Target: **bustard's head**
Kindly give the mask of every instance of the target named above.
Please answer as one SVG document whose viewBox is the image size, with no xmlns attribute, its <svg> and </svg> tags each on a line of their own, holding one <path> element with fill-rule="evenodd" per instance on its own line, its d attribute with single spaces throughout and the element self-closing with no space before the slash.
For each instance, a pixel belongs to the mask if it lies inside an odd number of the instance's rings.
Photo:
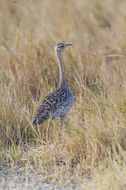
<svg viewBox="0 0 126 190">
<path fill-rule="evenodd" d="M 55 46 L 55 52 L 58 53 L 56 52 L 61 52 L 63 50 L 68 46 L 71 46 L 73 44 L 69 44 L 59 43 Z"/>
</svg>

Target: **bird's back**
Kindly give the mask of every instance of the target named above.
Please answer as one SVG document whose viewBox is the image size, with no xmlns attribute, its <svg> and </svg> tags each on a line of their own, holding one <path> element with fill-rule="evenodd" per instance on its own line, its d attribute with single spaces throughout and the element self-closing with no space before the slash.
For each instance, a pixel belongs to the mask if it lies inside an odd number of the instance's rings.
<svg viewBox="0 0 126 190">
<path fill-rule="evenodd" d="M 33 125 L 35 125 L 43 123 L 43 122 L 51 117 L 53 118 L 57 117 L 61 117 L 64 114 L 68 115 L 67 114 L 72 106 L 72 105 L 74 101 L 73 95 L 71 91 L 68 87 L 69 86 L 64 86 L 66 87 L 61 87 L 56 90 L 45 97 L 42 102 L 38 108 L 33 120 Z"/>
</svg>

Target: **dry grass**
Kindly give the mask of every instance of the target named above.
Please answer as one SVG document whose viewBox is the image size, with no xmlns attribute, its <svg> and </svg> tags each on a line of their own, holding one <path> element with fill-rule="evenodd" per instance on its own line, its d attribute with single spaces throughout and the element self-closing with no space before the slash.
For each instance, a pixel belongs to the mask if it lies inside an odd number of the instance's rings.
<svg viewBox="0 0 126 190">
<path fill-rule="evenodd" d="M 0 102 L 0 144 L 1 154 L 0 158 L 2 165 L 15 166 L 40 168 L 41 172 L 51 178 L 62 179 L 69 179 L 74 176 L 89 177 L 97 190 L 104 190 L 113 189 L 122 190 L 126 188 L 126 139 L 126 55 L 126 32 L 126 25 L 125 21 L 126 15 L 126 1 L 116 1 L 112 0 L 102 1 L 98 0 L 90 1 L 75 0 L 63 1 L 50 0 L 40 1 L 25 0 L 13 1 L 2 0 L 0 3 Z M 33 128 L 31 124 L 32 118 L 39 101 L 47 94 L 57 87 L 58 81 L 58 66 L 54 51 L 55 43 L 64 42 L 72 42 L 75 46 L 63 52 L 64 68 L 66 79 L 75 96 L 75 102 L 73 107 L 64 124 L 62 135 L 62 139 L 57 139 L 57 133 L 60 120 L 56 119 L 52 122 L 52 131 L 51 140 L 46 140 L 46 129 L 48 122 L 38 128 Z M 89 188 L 87 183 L 87 190 Z"/>
</svg>

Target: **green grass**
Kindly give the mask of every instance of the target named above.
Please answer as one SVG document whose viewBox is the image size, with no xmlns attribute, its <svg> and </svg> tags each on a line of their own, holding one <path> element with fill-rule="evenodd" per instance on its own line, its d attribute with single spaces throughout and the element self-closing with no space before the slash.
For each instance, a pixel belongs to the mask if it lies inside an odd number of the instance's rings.
<svg viewBox="0 0 126 190">
<path fill-rule="evenodd" d="M 103 190 L 114 189 L 121 190 L 126 188 L 125 176 L 126 174 L 126 108 L 126 65 L 125 61 L 126 55 L 126 37 L 125 33 L 126 29 L 125 19 L 126 1 L 120 1 L 116 2 L 113 0 L 102 1 L 98 0 L 90 1 L 75 0 L 63 1 L 50 0 L 42 1 L 8 1 L 2 0 L 0 4 L 0 101 L 0 158 L 1 162 L 0 167 L 4 165 L 8 167 L 29 167 L 38 168 L 50 179 L 72 179 L 73 181 L 79 177 L 85 181 L 87 177 L 91 178 L 93 186 L 98 190 Z M 50 92 L 54 90 L 58 84 L 59 71 L 56 57 L 54 51 L 54 46 L 60 42 L 73 43 L 74 45 L 66 50 L 62 53 L 63 63 L 66 79 L 75 97 L 75 103 L 64 124 L 61 139 L 58 139 L 58 129 L 60 125 L 59 118 L 51 121 L 52 128 L 50 140 L 46 138 L 48 121 L 36 128 L 32 126 L 32 118 L 40 101 Z"/>
</svg>

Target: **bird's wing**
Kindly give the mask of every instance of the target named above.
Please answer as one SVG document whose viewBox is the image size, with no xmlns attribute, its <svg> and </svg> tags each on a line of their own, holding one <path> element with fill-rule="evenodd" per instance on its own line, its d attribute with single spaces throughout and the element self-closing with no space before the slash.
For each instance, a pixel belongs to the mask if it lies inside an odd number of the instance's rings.
<svg viewBox="0 0 126 190">
<path fill-rule="evenodd" d="M 67 94 L 65 90 L 60 88 L 46 96 L 43 100 L 39 107 L 38 108 L 33 120 L 33 125 L 41 124 L 42 123 L 46 120 L 49 119 L 49 118 L 51 114 L 51 112 L 56 112 L 59 106 L 62 102 L 63 100 L 64 102 L 66 98 L 66 94 Z"/>
</svg>

